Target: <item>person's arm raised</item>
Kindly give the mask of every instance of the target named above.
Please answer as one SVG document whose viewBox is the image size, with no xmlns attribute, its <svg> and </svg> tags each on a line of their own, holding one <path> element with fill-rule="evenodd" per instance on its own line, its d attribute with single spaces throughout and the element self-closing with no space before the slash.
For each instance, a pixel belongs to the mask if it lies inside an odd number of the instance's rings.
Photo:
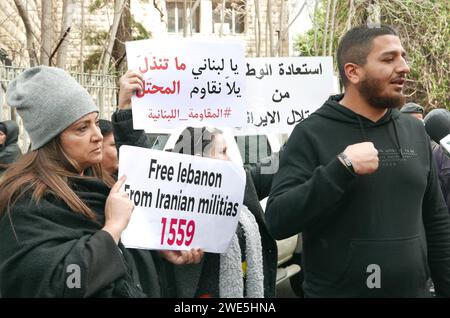
<svg viewBox="0 0 450 318">
<path fill-rule="evenodd" d="M 143 92 L 144 86 L 144 81 L 143 76 L 140 72 L 132 70 L 128 70 L 119 80 L 119 97 L 118 108 L 122 110 L 131 108 L 131 97 L 135 91 Z"/>
</svg>

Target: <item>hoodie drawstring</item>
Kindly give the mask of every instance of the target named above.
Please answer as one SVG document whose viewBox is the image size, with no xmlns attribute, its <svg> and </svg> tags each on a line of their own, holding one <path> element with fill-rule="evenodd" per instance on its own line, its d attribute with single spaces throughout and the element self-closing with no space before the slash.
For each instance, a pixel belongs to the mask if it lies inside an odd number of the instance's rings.
<svg viewBox="0 0 450 318">
<path fill-rule="evenodd" d="M 396 121 L 393 117 L 392 121 L 394 129 L 395 141 L 397 148 L 397 150 L 399 153 L 400 158 L 403 159 L 403 155 L 402 151 L 399 137 L 398 132 L 396 125 Z M 356 115 L 356 117 L 358 121 L 361 133 L 363 137 L 363 141 L 369 141 L 366 134 L 363 123 L 359 115 Z"/>
<path fill-rule="evenodd" d="M 358 121 L 360 127 L 361 133 L 363 137 L 363 141 L 368 141 L 367 136 L 365 131 L 364 126 L 361 119 L 359 115 L 356 115 L 356 117 Z"/>
<path fill-rule="evenodd" d="M 394 119 L 392 120 L 393 124 L 395 137 L 397 145 L 397 149 L 399 153 L 401 159 L 403 159 L 402 149 L 401 146 L 400 142 L 396 125 L 396 120 Z"/>
</svg>

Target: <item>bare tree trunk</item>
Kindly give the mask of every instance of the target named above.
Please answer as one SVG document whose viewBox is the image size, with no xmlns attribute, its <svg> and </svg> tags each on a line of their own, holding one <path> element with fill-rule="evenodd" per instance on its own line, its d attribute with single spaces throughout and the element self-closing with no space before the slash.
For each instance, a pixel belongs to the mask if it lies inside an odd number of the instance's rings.
<svg viewBox="0 0 450 318">
<path fill-rule="evenodd" d="M 108 72 L 112 51 L 115 41 L 119 24 L 121 17 L 124 5 L 124 0 L 115 0 L 114 11 L 114 16 L 112 25 L 110 30 L 106 52 L 104 52 L 102 60 L 99 66 L 101 65 L 102 74 L 107 74 Z"/>
<path fill-rule="evenodd" d="M 116 37 L 112 52 L 112 56 L 114 60 L 114 64 L 116 71 L 120 71 L 121 67 L 125 60 L 124 58 L 126 53 L 125 44 L 126 41 L 131 41 L 132 39 L 131 21 L 130 4 L 130 0 L 125 0 L 124 6 L 122 14 L 118 28 Z"/>
<path fill-rule="evenodd" d="M 261 26 L 260 17 L 259 4 L 259 0 L 255 0 L 254 2 L 255 8 L 255 32 L 256 52 L 256 56 L 259 57 L 261 56 Z"/>
<path fill-rule="evenodd" d="M 283 45 L 282 28 L 283 30 L 284 8 L 285 0 L 281 0 L 280 5 L 279 27 L 278 40 L 278 56 L 283 56 Z"/>
<path fill-rule="evenodd" d="M 80 35 L 80 63 L 81 83 L 83 86 L 84 82 L 84 20 L 85 16 L 84 7 L 84 0 L 81 0 L 81 16 Z"/>
<path fill-rule="evenodd" d="M 102 62 L 98 65 L 102 67 L 101 72 L 102 75 L 105 75 L 109 73 L 109 66 L 111 58 L 112 51 L 115 41 L 119 24 L 123 10 L 124 6 L 124 0 L 115 0 L 114 7 L 114 16 L 112 25 L 110 30 L 107 48 L 103 55 Z M 99 99 L 99 117 L 104 119 L 105 97 L 105 91 L 103 87 L 103 81 L 106 76 L 102 76 L 102 80 Z M 110 106 L 108 105 L 108 111 Z"/>
<path fill-rule="evenodd" d="M 300 15 L 306 6 L 307 2 L 307 0 L 304 0 L 304 2 L 302 6 L 299 10 L 296 15 L 292 20 L 282 32 L 280 32 L 281 34 L 281 38 L 284 38 L 287 34 L 289 30 L 289 29 L 296 20 Z"/>
<path fill-rule="evenodd" d="M 51 53 L 52 45 L 52 4 L 52 0 L 41 0 L 41 38 L 40 61 L 40 65 L 49 65 L 49 57 Z"/>
<path fill-rule="evenodd" d="M 269 26 L 266 19 L 265 27 L 265 31 L 264 35 L 265 35 L 264 47 L 265 51 L 264 51 L 265 56 L 269 56 L 269 42 L 268 44 L 269 36 Z M 267 14 L 266 17 L 267 19 Z"/>
<path fill-rule="evenodd" d="M 352 24 L 351 23 L 354 13 L 354 4 L 353 0 L 349 0 L 349 7 L 347 23 L 346 28 L 347 32 L 350 29 Z"/>
<path fill-rule="evenodd" d="M 187 15 L 188 17 L 187 10 L 187 0 L 184 0 L 183 5 L 184 3 L 183 10 L 183 37 L 187 37 L 188 31 L 188 24 Z"/>
<path fill-rule="evenodd" d="M 272 15 L 272 2 L 273 1 L 269 0 L 267 2 L 267 22 L 269 29 L 269 52 L 271 57 L 273 57 L 275 54 L 273 48 L 273 34 Z"/>
<path fill-rule="evenodd" d="M 337 0 L 333 0 L 332 12 L 332 16 L 330 32 L 329 48 L 328 55 L 331 56 L 332 54 L 333 42 L 335 23 L 335 13 L 337 2 Z"/>
<path fill-rule="evenodd" d="M 60 39 L 63 37 L 67 30 L 71 27 L 75 9 L 75 5 L 73 0 L 64 0 L 63 5 L 63 14 L 61 28 Z M 66 65 L 66 60 L 68 48 L 68 41 L 67 36 L 62 42 L 60 48 L 58 49 L 57 56 L 56 66 L 62 68 Z"/>
<path fill-rule="evenodd" d="M 190 31 L 191 38 L 193 34 L 192 35 L 193 25 L 194 25 L 193 20 L 194 14 L 198 7 L 200 3 L 200 0 L 196 0 L 196 1 L 192 7 L 190 13 L 189 17 L 190 25 Z"/>
<path fill-rule="evenodd" d="M 26 11 L 23 3 L 22 0 L 14 0 L 14 2 L 18 10 L 18 12 L 24 24 L 26 33 L 27 50 L 29 55 L 30 65 L 30 66 L 34 66 L 37 65 L 37 61 L 38 61 L 36 53 L 34 48 L 33 41 L 34 34 L 31 25 L 29 17 L 27 11 Z"/>
<path fill-rule="evenodd" d="M 369 24 L 379 26 L 381 22 L 380 19 L 381 21 L 380 7 L 376 0 L 371 0 L 371 2 L 367 8 L 368 16 L 367 20 L 367 24 Z"/>
<path fill-rule="evenodd" d="M 220 15 L 221 19 L 221 23 L 219 33 L 219 37 L 222 37 L 223 35 L 223 28 L 225 17 L 225 9 L 226 1 L 224 0 L 222 0 L 221 13 L 220 11 L 221 17 Z"/>
<path fill-rule="evenodd" d="M 317 56 L 318 52 L 318 38 L 317 38 L 319 26 L 317 19 L 318 10 L 318 6 L 319 0 L 317 0 L 315 1 L 314 12 L 314 48 L 314 52 Z"/>
<path fill-rule="evenodd" d="M 323 42 L 322 51 L 322 55 L 325 56 L 326 54 L 326 46 L 327 40 L 328 26 L 329 22 L 330 8 L 331 0 L 327 0 L 327 5 L 325 21 L 323 36 Z"/>
</svg>

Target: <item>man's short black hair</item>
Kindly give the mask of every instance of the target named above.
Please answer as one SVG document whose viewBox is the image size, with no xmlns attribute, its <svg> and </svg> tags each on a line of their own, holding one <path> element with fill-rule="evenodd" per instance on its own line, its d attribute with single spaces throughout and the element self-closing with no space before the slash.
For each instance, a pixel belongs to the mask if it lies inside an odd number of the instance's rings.
<svg viewBox="0 0 450 318">
<path fill-rule="evenodd" d="M 398 36 L 398 33 L 391 27 L 387 25 L 359 25 L 349 30 L 342 38 L 339 44 L 337 52 L 337 62 L 340 75 L 345 87 L 347 85 L 348 79 L 345 74 L 344 65 L 347 63 L 354 63 L 360 65 L 365 65 L 367 61 L 367 58 L 372 48 L 373 39 L 379 36 L 386 35 L 393 35 Z"/>
<path fill-rule="evenodd" d="M 113 127 L 111 121 L 102 119 L 99 119 L 99 127 L 103 136 L 108 135 L 106 134 L 112 133 L 113 129 Z"/>
</svg>

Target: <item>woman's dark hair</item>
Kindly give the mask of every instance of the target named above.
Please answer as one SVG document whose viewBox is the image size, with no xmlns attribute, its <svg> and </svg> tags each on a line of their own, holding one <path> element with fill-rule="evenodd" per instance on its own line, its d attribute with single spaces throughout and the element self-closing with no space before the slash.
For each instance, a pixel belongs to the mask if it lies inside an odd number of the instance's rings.
<svg viewBox="0 0 450 318">
<path fill-rule="evenodd" d="M 113 132 L 113 126 L 111 122 L 111 121 L 103 119 L 99 119 L 99 127 L 101 131 L 101 134 L 104 136 L 108 134 Z"/>
<path fill-rule="evenodd" d="M 4 213 L 8 213 L 10 209 L 21 196 L 31 191 L 33 199 L 37 202 L 47 193 L 50 193 L 64 201 L 70 208 L 73 212 L 82 214 L 95 221 L 95 215 L 91 209 L 81 200 L 71 188 L 69 184 L 69 178 L 90 178 L 90 176 L 81 176 L 79 167 L 64 151 L 60 143 L 59 136 L 57 136 L 44 146 L 36 150 L 27 153 L 18 160 L 9 166 L 0 179 L 0 218 Z M 103 171 L 99 162 L 90 167 L 90 173 L 92 177 L 101 179 L 109 186 L 114 185 L 114 180 L 107 173 Z"/>
<path fill-rule="evenodd" d="M 205 127 L 186 127 L 181 133 L 174 147 L 173 152 L 192 155 L 207 156 L 207 151 L 214 140 L 215 136 L 222 133 L 220 129 Z"/>
</svg>

